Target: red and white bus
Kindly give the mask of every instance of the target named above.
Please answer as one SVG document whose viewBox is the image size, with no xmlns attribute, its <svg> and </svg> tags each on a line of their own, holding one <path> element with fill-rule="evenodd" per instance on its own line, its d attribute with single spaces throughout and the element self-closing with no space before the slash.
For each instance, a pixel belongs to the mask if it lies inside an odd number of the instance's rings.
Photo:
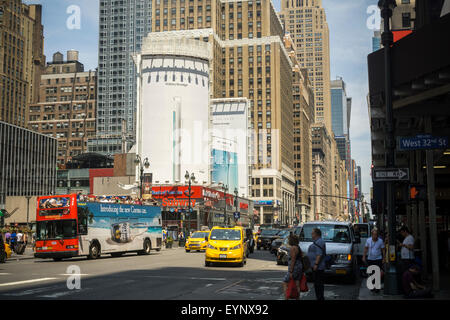
<svg viewBox="0 0 450 320">
<path fill-rule="evenodd" d="M 34 256 L 38 258 L 52 258 L 56 261 L 66 258 L 81 256 L 86 256 L 91 259 L 96 259 L 102 254 L 110 254 L 114 256 L 119 256 L 127 252 L 136 252 L 140 254 L 149 254 L 152 249 L 159 251 L 162 245 L 161 207 L 143 205 L 90 202 L 78 202 L 76 194 L 62 195 L 38 197 L 37 202 L 36 227 L 36 247 Z"/>
</svg>

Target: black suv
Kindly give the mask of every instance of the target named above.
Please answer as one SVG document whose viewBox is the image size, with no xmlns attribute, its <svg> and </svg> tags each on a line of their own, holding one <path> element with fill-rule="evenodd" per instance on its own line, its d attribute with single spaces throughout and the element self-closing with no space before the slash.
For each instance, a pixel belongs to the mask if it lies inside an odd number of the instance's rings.
<svg viewBox="0 0 450 320">
<path fill-rule="evenodd" d="M 262 248 L 266 249 L 270 249 L 273 240 L 277 239 L 278 237 L 277 235 L 280 231 L 280 229 L 262 229 L 262 230 L 258 238 L 257 245 L 257 249 L 259 250 Z"/>
</svg>

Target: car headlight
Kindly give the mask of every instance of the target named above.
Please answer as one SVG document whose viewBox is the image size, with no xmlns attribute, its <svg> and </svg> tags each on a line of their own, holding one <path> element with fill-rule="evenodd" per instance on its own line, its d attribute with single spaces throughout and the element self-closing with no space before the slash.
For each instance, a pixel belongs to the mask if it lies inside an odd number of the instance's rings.
<svg viewBox="0 0 450 320">
<path fill-rule="evenodd" d="M 232 250 L 236 250 L 241 248 L 241 244 L 240 244 L 236 246 L 232 248 L 230 249 Z"/>
<path fill-rule="evenodd" d="M 204 240 L 200 243 L 205 243 L 207 241 L 205 240 Z"/>
<path fill-rule="evenodd" d="M 217 250 L 215 247 L 209 244 L 208 243 L 207 247 L 214 250 Z"/>
</svg>

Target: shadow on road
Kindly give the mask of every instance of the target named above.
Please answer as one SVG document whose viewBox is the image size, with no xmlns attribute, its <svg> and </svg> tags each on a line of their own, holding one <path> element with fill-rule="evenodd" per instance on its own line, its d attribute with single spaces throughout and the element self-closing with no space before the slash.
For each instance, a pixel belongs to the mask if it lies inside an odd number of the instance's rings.
<svg viewBox="0 0 450 320">
<path fill-rule="evenodd" d="M 255 286 L 255 290 L 267 287 L 266 281 L 271 281 L 273 289 L 277 295 L 281 284 L 282 273 L 278 271 L 267 271 L 263 273 L 259 271 L 249 271 L 244 268 L 232 268 L 228 267 L 222 268 L 163 267 L 150 270 L 133 270 L 88 277 L 81 276 L 81 290 L 68 290 L 67 285 L 68 277 L 57 281 L 24 286 L 19 289 L 9 290 L 3 287 L 0 291 L 0 300 L 9 299 L 123 299 L 143 300 L 206 299 L 212 300 L 231 299 L 225 295 L 234 285 L 245 281 Z M 267 296 L 266 299 L 274 299 L 274 296 Z"/>
</svg>

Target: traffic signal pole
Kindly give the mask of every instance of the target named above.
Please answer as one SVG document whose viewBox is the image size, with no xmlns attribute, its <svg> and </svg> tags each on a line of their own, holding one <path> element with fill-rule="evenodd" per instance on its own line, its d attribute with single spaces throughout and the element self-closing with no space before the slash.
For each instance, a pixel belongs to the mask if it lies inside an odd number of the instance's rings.
<svg viewBox="0 0 450 320">
<path fill-rule="evenodd" d="M 395 0 L 380 0 L 378 4 L 381 10 L 381 14 L 384 24 L 384 30 L 382 34 L 382 42 L 384 51 L 385 93 L 384 97 L 385 105 L 385 116 L 386 150 L 385 156 L 387 168 L 395 168 L 395 151 L 396 147 L 394 133 L 394 121 L 393 108 L 392 87 L 391 64 L 391 47 L 393 43 L 393 34 L 390 28 L 390 20 L 392 16 L 393 9 L 396 5 Z M 395 206 L 394 181 L 386 181 L 386 200 L 388 219 L 389 241 L 389 249 L 388 266 L 386 274 L 385 285 L 384 290 L 385 294 L 395 295 L 399 294 L 398 283 L 396 248 L 396 225 Z"/>
<path fill-rule="evenodd" d="M 439 288 L 439 268 L 438 245 L 436 217 L 435 185 L 434 164 L 434 150 L 426 150 L 427 183 L 428 197 L 429 226 L 430 238 L 431 254 L 432 262 L 433 284 L 433 290 L 438 292 Z M 428 116 L 425 120 L 426 132 L 430 134 L 432 129 L 431 122 L 431 118 Z"/>
</svg>

